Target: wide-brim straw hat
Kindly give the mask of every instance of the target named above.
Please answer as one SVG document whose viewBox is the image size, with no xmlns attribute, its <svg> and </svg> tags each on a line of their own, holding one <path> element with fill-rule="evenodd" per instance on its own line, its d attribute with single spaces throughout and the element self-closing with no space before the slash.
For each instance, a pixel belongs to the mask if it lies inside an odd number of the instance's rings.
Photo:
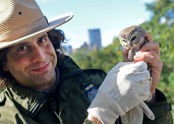
<svg viewBox="0 0 174 124">
<path fill-rule="evenodd" d="M 47 20 L 48 19 L 44 16 L 39 7 L 35 1 L 36 0 L 0 0 L 0 49 L 6 48 L 22 42 L 32 37 L 40 34 L 45 33 L 61 25 L 70 20 L 73 16 L 73 14 L 71 13 L 66 14 L 52 18 Z"/>
</svg>

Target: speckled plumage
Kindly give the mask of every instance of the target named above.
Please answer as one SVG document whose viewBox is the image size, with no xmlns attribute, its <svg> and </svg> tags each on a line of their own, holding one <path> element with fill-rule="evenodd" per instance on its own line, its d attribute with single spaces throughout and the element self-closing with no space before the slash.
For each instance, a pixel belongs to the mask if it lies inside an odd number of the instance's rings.
<svg viewBox="0 0 174 124">
<path fill-rule="evenodd" d="M 124 48 L 129 50 L 128 54 L 128 58 L 131 63 L 133 60 L 133 58 L 136 53 L 137 52 L 138 52 L 143 45 L 147 42 L 145 38 L 145 30 L 143 29 L 139 26 L 132 26 L 130 27 L 129 27 L 121 31 L 119 35 L 119 39 L 121 44 Z"/>
</svg>

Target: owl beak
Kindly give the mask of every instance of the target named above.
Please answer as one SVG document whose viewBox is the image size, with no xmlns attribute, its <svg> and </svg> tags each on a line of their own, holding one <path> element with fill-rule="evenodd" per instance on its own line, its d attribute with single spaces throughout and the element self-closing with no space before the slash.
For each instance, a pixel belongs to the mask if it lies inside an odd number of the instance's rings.
<svg viewBox="0 0 174 124">
<path fill-rule="evenodd" d="M 132 47 L 132 43 L 133 42 L 129 41 L 129 46 Z"/>
</svg>

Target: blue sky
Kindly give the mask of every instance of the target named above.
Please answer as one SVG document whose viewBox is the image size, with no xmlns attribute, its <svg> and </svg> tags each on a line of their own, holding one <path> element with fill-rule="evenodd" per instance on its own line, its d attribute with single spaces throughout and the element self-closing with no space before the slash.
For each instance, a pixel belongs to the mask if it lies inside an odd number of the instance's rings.
<svg viewBox="0 0 174 124">
<path fill-rule="evenodd" d="M 114 36 L 117 36 L 120 31 L 125 28 L 132 25 L 138 25 L 147 20 L 150 18 L 150 12 L 147 11 L 145 7 L 145 3 L 151 2 L 155 0 L 36 0 L 44 14 L 48 18 L 49 18 L 67 13 L 71 12 L 74 13 L 74 17 L 70 21 L 59 27 L 59 29 L 62 29 L 65 33 L 65 35 L 69 41 L 68 42 L 67 44 L 72 45 L 73 49 L 77 48 L 85 42 L 89 43 L 88 34 L 88 29 L 99 28 L 101 29 L 102 41 L 102 46 L 106 46 L 111 43 Z"/>
</svg>

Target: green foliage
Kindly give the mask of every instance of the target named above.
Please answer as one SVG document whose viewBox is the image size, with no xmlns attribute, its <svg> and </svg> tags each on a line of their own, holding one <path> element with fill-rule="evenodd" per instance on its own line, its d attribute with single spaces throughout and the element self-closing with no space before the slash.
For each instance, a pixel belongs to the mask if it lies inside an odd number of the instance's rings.
<svg viewBox="0 0 174 124">
<path fill-rule="evenodd" d="M 72 54 L 71 56 L 78 64 L 81 68 L 100 68 L 107 72 L 111 69 L 113 65 L 114 65 L 118 62 L 123 61 L 122 58 L 122 54 L 120 44 L 118 40 L 118 38 L 115 38 L 112 44 L 100 50 L 96 50 L 87 52 L 87 50 L 85 49 L 81 49 L 77 52 Z"/>
</svg>

